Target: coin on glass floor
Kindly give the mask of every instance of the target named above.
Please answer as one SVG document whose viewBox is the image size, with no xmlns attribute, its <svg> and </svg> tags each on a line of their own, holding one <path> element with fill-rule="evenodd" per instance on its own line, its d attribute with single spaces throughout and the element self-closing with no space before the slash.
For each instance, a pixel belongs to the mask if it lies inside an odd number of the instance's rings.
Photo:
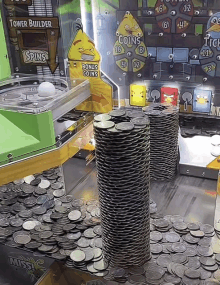
<svg viewBox="0 0 220 285">
<path fill-rule="evenodd" d="M 73 261 L 77 262 L 81 262 L 85 260 L 86 256 L 84 252 L 80 250 L 75 250 L 71 253 L 70 257 Z"/>
</svg>

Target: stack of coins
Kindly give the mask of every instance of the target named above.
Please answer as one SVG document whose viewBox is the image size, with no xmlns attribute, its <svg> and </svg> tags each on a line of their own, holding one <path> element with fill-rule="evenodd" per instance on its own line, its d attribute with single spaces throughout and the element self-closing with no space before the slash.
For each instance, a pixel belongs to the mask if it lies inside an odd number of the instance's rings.
<svg viewBox="0 0 220 285">
<path fill-rule="evenodd" d="M 178 155 L 178 133 L 179 127 L 178 108 L 172 105 L 168 105 L 164 104 L 155 103 L 144 109 L 145 114 L 149 117 L 150 121 L 150 157 L 151 161 L 150 166 L 150 171 L 151 179 L 156 180 L 169 180 L 174 178 L 176 174 Z"/>
<path fill-rule="evenodd" d="M 126 113 L 126 111 L 122 109 L 117 109 L 112 111 L 108 114 L 111 116 L 111 122 L 112 120 L 115 124 L 127 121 L 129 121 L 129 118 L 127 118 Z"/>
<path fill-rule="evenodd" d="M 97 122 L 95 117 L 94 129 L 96 145 L 96 157 L 98 184 L 101 215 L 103 250 L 105 259 L 110 265 L 124 268 L 133 265 L 143 265 L 150 257 L 150 212 L 149 205 L 150 201 L 149 196 L 149 161 L 150 157 L 149 132 L 149 121 L 146 116 L 135 117 L 141 113 L 139 111 L 135 116 L 134 112 L 130 118 L 130 122 L 123 122 L 116 124 L 110 119 Z M 117 118 L 118 121 L 122 120 L 124 113 L 122 113 L 121 119 Z"/>
</svg>

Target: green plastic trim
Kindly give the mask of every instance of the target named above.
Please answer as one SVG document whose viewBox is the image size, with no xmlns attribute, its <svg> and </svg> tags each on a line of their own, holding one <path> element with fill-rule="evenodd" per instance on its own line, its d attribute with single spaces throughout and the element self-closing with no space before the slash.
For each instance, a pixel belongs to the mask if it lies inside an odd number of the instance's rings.
<svg viewBox="0 0 220 285">
<path fill-rule="evenodd" d="M 2 18 L 1 11 L 0 9 L 0 80 L 2 80 L 7 78 L 11 76 L 11 72 L 9 60 L 7 48 L 5 36 L 4 31 Z"/>
<path fill-rule="evenodd" d="M 32 152 L 38 154 L 44 152 L 43 148 L 49 148 L 47 147 L 55 148 L 55 134 L 54 130 L 52 113 L 50 111 L 45 113 L 37 114 L 30 114 L 15 112 L 14 111 L 0 110 L 0 137 L 1 135 L 0 144 L 0 164 L 4 164 L 3 161 L 8 160 L 8 154 L 13 154 L 13 161 L 29 157 Z"/>
</svg>

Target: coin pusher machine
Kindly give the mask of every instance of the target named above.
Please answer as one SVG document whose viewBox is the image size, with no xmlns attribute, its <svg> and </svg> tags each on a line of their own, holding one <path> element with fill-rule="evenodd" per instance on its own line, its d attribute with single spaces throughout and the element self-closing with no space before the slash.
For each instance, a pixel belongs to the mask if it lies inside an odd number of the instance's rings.
<svg viewBox="0 0 220 285">
<path fill-rule="evenodd" d="M 0 146 L 0 168 L 1 184 L 4 184 L 12 180 L 11 174 L 13 173 L 13 179 L 18 179 L 25 176 L 51 168 L 62 164 L 75 154 L 80 148 L 89 142 L 89 136 L 86 137 L 85 131 L 90 133 L 91 123 L 93 116 L 90 112 L 71 111 L 90 96 L 90 85 L 88 80 L 74 80 L 70 83 L 63 79 L 51 77 L 46 78 L 39 76 L 23 76 L 15 75 L 12 79 L 1 82 L 0 91 L 0 131 L 1 135 Z M 40 97 L 37 90 L 39 85 L 45 80 L 54 84 L 56 90 L 54 96 Z"/>
</svg>

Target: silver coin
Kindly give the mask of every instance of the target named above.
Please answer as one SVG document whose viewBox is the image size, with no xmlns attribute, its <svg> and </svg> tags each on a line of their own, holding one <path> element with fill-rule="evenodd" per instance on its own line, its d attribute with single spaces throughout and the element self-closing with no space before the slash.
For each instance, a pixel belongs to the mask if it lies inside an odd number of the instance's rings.
<svg viewBox="0 0 220 285">
<path fill-rule="evenodd" d="M 42 179 L 39 185 L 37 186 L 44 189 L 46 189 L 50 187 L 50 182 L 47 180 Z"/>
<path fill-rule="evenodd" d="M 91 261 L 94 257 L 94 253 L 92 248 L 86 248 L 82 250 L 84 251 L 86 256 L 85 260 L 86 262 Z"/>
<path fill-rule="evenodd" d="M 32 181 L 36 178 L 32 175 L 28 175 L 30 176 L 24 177 L 24 179 L 25 183 L 30 184 L 31 182 Z"/>
<path fill-rule="evenodd" d="M 20 185 L 24 183 L 24 179 L 23 178 L 21 179 L 15 180 L 12 182 L 16 185 Z"/>
<path fill-rule="evenodd" d="M 90 228 L 84 231 L 84 236 L 87 238 L 94 238 L 96 235 L 93 230 L 94 229 Z"/>
<path fill-rule="evenodd" d="M 197 237 L 201 238 L 204 237 L 204 232 L 200 230 L 196 230 L 198 231 L 190 231 L 190 233 L 193 237 Z"/>
<path fill-rule="evenodd" d="M 102 234 L 102 229 L 100 225 L 98 225 L 94 227 L 94 231 L 96 234 L 101 236 Z"/>
<path fill-rule="evenodd" d="M 57 198 L 64 196 L 62 195 L 65 195 L 65 190 L 63 189 L 61 190 L 57 190 L 53 191 L 53 192 L 54 197 L 58 197 Z"/>
<path fill-rule="evenodd" d="M 77 243 L 79 247 L 80 247 L 84 248 L 89 246 L 90 244 L 90 239 L 87 239 L 83 237 L 79 239 Z"/>
<path fill-rule="evenodd" d="M 94 263 L 89 263 L 87 266 L 87 270 L 92 273 L 96 273 L 99 271 L 94 268 Z"/>
<path fill-rule="evenodd" d="M 24 235 L 17 235 L 14 240 L 15 240 L 16 243 L 21 244 L 26 244 L 30 242 L 31 241 L 31 237 L 28 235 L 22 234 Z"/>
<path fill-rule="evenodd" d="M 76 210 L 71 211 L 68 215 L 68 218 L 73 221 L 76 221 L 80 219 L 81 215 L 82 215 L 80 211 Z"/>
<path fill-rule="evenodd" d="M 167 233 L 165 234 L 165 238 L 168 242 L 175 243 L 179 241 L 180 239 L 180 238 L 179 234 L 172 232 Z"/>
<path fill-rule="evenodd" d="M 18 227 L 22 226 L 23 224 L 23 220 L 19 218 L 14 218 L 10 220 L 10 222 L 11 226 Z"/>
<path fill-rule="evenodd" d="M 81 236 L 81 232 L 77 232 L 79 233 L 69 233 L 67 234 L 67 238 L 71 240 L 78 240 Z"/>
<path fill-rule="evenodd" d="M 57 190 L 63 187 L 63 184 L 60 182 L 56 182 L 52 184 L 51 183 L 51 188 L 55 190 Z"/>
<path fill-rule="evenodd" d="M 105 260 L 104 262 L 104 259 L 99 260 L 101 261 L 94 262 L 94 269 L 99 270 L 104 270 L 108 268 L 108 264 Z"/>
<path fill-rule="evenodd" d="M 84 252 L 80 250 L 75 250 L 70 254 L 70 258 L 74 261 L 76 262 L 80 262 L 84 261 L 86 256 Z"/>
<path fill-rule="evenodd" d="M 27 221 L 23 223 L 23 228 L 26 230 L 33 230 L 36 226 L 42 224 L 40 222 L 35 220 L 36 221 Z"/>
<path fill-rule="evenodd" d="M 14 240 L 16 236 L 19 235 L 24 235 L 28 234 L 28 235 L 30 234 L 25 231 L 21 230 L 22 231 L 18 231 L 14 233 L 13 234 L 13 235 Z"/>
</svg>

